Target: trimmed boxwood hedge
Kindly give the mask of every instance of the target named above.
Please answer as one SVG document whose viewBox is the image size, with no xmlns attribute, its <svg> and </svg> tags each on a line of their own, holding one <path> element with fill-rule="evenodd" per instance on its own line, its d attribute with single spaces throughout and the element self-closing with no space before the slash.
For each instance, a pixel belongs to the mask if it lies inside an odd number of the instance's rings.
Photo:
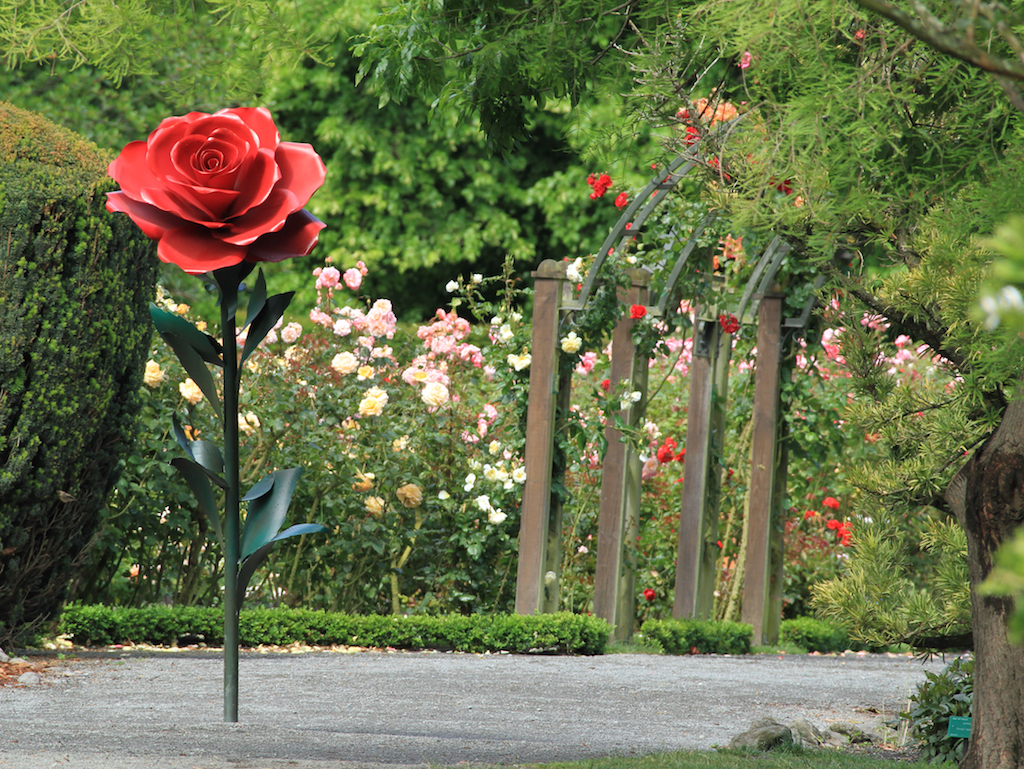
<svg viewBox="0 0 1024 769">
<path fill-rule="evenodd" d="M 748 654 L 751 650 L 753 632 L 751 625 L 723 621 L 671 620 L 649 620 L 642 625 L 642 633 L 645 644 L 658 646 L 667 654 L 679 655 L 695 653 L 702 654 Z"/>
<path fill-rule="evenodd" d="M 603 653 L 611 629 L 603 619 L 567 613 L 527 616 L 518 615 L 424 616 L 359 616 L 300 609 L 254 609 L 240 613 L 240 641 L 242 646 L 283 645 L 299 642 L 316 646 L 343 645 L 404 649 L 431 649 L 473 652 L 551 653 L 592 655 Z M 200 639 L 211 645 L 223 644 L 223 614 L 219 608 L 153 606 L 140 608 L 71 605 L 65 608 L 58 631 L 82 646 L 100 646 L 118 643 L 141 643 L 163 645 Z"/>
</svg>

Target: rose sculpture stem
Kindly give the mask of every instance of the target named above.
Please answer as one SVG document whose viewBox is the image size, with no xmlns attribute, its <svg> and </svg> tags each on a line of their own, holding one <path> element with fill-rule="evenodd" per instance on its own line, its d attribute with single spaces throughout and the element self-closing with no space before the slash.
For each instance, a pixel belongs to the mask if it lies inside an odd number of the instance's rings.
<svg viewBox="0 0 1024 769">
<path fill-rule="evenodd" d="M 234 277 L 235 269 L 230 268 L 213 273 L 221 294 L 221 323 L 224 352 L 224 419 L 225 477 L 228 487 L 225 492 L 225 538 L 224 545 L 225 567 L 224 618 L 224 722 L 238 722 L 238 682 L 239 616 L 241 600 L 244 596 L 239 595 L 237 575 L 239 562 L 240 526 L 240 491 L 238 437 L 238 404 L 240 385 L 240 374 L 237 359 L 236 326 L 237 296 L 238 283 Z"/>
</svg>

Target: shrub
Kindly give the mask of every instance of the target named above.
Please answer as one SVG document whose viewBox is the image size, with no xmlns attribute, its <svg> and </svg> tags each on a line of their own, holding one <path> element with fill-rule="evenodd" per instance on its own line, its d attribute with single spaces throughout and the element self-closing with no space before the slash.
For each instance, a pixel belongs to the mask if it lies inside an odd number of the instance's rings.
<svg viewBox="0 0 1024 769">
<path fill-rule="evenodd" d="M 960 762 L 966 750 L 967 739 L 947 736 L 951 716 L 970 716 L 973 693 L 973 681 L 974 659 L 957 658 L 940 673 L 925 672 L 928 681 L 919 685 L 916 693 L 909 698 L 915 705 L 910 711 L 899 715 L 910 720 L 912 732 L 922 740 L 922 760 L 934 762 Z"/>
<path fill-rule="evenodd" d="M 668 654 L 746 654 L 750 652 L 753 634 L 751 626 L 745 624 L 722 621 L 676 620 L 649 620 L 641 627 L 645 642 L 649 644 L 656 643 Z"/>
<path fill-rule="evenodd" d="M 850 640 L 844 631 L 825 622 L 811 617 L 802 617 L 794 619 L 782 621 L 780 629 L 780 641 L 798 646 L 809 652 L 814 651 L 823 653 L 840 652 L 850 648 Z"/>
<path fill-rule="evenodd" d="M 0 102 L 0 366 L 0 641 L 20 635 L 58 611 L 81 554 L 86 548 L 133 439 L 140 404 L 139 393 L 151 330 L 147 305 L 154 293 L 157 260 L 147 239 L 127 220 L 117 220 L 106 212 L 104 192 L 114 187 L 105 174 L 109 157 L 88 141 L 35 115 Z"/>
<path fill-rule="evenodd" d="M 594 617 L 564 613 L 528 616 L 500 614 L 493 615 L 449 616 L 352 615 L 300 609 L 274 609 L 259 608 L 240 612 L 240 638 L 243 646 L 284 645 L 299 642 L 315 645 L 349 645 L 403 649 L 434 649 L 473 652 L 551 653 L 592 655 L 603 653 L 610 630 L 606 621 Z M 223 643 L 222 614 L 219 608 L 152 606 L 139 608 L 73 605 L 66 607 L 59 630 L 81 645 L 104 645 L 127 642 L 169 645 L 180 640 L 202 639 L 211 644 Z"/>
</svg>

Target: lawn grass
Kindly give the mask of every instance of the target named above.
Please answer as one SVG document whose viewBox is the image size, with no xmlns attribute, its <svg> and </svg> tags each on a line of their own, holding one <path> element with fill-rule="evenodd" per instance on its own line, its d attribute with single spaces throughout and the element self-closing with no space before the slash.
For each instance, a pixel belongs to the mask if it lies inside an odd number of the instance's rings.
<svg viewBox="0 0 1024 769">
<path fill-rule="evenodd" d="M 717 751 L 697 751 L 677 752 L 640 757 L 616 757 L 544 764 L 516 764 L 511 767 L 495 767 L 491 769 L 898 769 L 923 769 L 932 765 L 918 762 L 912 763 L 896 762 L 867 755 L 859 755 L 830 750 L 798 750 L 763 753 L 755 753 L 730 750 Z"/>
</svg>

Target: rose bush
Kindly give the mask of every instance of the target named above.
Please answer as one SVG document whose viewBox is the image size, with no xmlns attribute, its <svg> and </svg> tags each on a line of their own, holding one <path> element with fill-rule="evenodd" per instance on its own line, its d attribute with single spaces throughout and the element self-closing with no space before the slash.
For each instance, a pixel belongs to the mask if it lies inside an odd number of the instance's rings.
<svg viewBox="0 0 1024 769">
<path fill-rule="evenodd" d="M 195 112 L 163 120 L 145 141 L 130 142 L 108 168 L 108 174 L 118 182 L 122 190 L 108 194 L 107 210 L 128 214 L 147 236 L 158 241 L 158 255 L 163 261 L 175 264 L 190 274 L 201 274 L 244 262 L 273 262 L 310 253 L 324 224 L 303 209 L 313 193 L 325 182 L 325 164 L 309 144 L 281 141 L 270 113 L 264 108 L 230 108 L 211 114 Z"/>
</svg>

